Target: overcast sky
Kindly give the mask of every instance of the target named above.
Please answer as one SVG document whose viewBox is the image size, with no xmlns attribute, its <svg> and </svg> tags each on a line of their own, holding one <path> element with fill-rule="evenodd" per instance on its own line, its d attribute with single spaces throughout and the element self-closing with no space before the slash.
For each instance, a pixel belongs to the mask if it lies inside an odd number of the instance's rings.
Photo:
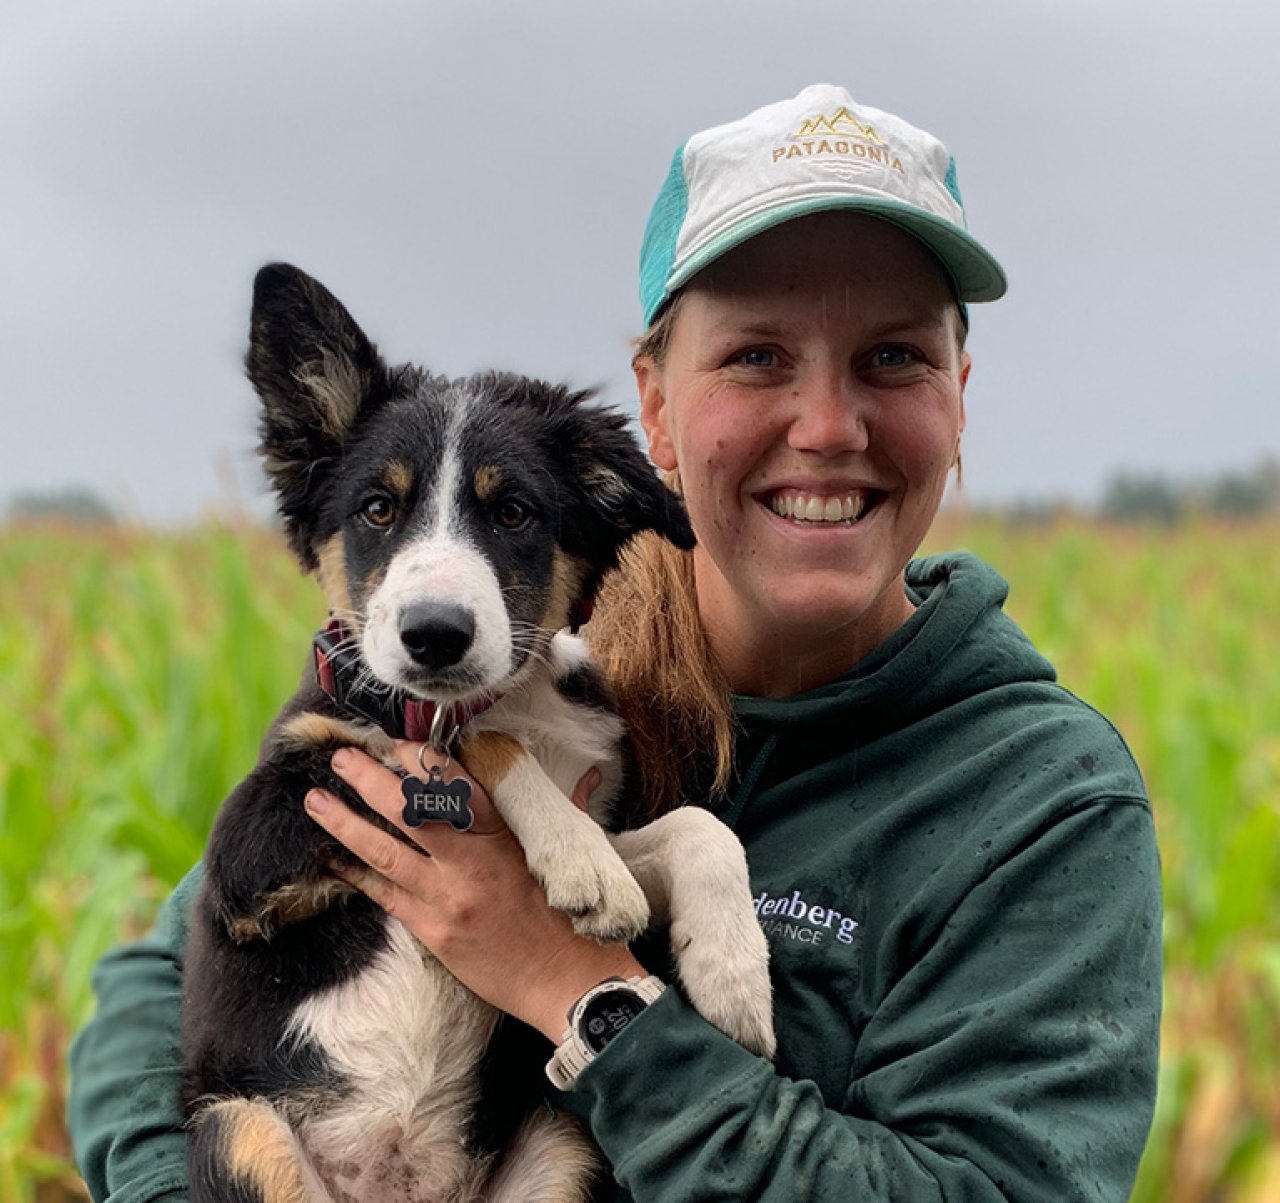
<svg viewBox="0 0 1280 1203">
<path fill-rule="evenodd" d="M 637 333 L 636 262 L 644 221 L 676 146 L 690 133 L 826 80 L 939 135 L 956 157 L 972 230 L 1006 265 L 1011 291 L 999 304 L 975 308 L 965 456 L 966 494 L 976 502 L 1057 496 L 1088 500 L 1118 467 L 1203 476 L 1280 452 L 1280 397 L 1273 357 L 1280 337 L 1280 4 L 1273 0 L 894 0 L 890 3 L 714 0 L 495 3 L 425 0 L 0 0 L 0 508 L 11 494 L 84 483 L 147 520 L 185 520 L 235 499 L 264 506 L 252 450 L 256 404 L 241 371 L 252 274 L 264 260 L 288 259 L 325 281 L 388 355 L 452 374 L 497 366 L 602 386 L 611 402 L 631 406 L 628 340 Z"/>
</svg>

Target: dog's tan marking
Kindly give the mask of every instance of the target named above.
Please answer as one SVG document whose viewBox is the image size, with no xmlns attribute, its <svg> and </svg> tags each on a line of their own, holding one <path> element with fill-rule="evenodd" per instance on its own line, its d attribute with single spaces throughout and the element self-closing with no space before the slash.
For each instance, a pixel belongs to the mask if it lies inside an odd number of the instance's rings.
<svg viewBox="0 0 1280 1203">
<path fill-rule="evenodd" d="M 581 559 L 571 556 L 557 548 L 554 553 L 546 604 L 540 624 L 543 629 L 554 632 L 569 624 L 573 605 L 579 596 L 587 573 L 587 566 Z"/>
<path fill-rule="evenodd" d="M 291 717 L 281 725 L 280 736 L 283 741 L 300 748 L 344 745 L 358 747 L 376 758 L 382 758 L 393 752 L 391 740 L 384 733 L 367 725 L 358 725 L 343 719 L 310 711 L 304 711 Z"/>
<path fill-rule="evenodd" d="M 353 887 L 336 878 L 324 877 L 319 879 L 291 882 L 260 899 L 255 914 L 238 916 L 229 923 L 229 933 L 238 944 L 260 939 L 270 939 L 279 929 L 308 919 L 326 910 L 337 900 L 355 892 Z"/>
<path fill-rule="evenodd" d="M 304 1169 L 304 1155 L 296 1139 L 280 1117 L 268 1104 L 258 1101 L 234 1100 L 216 1104 L 213 1109 L 225 1127 L 224 1146 L 227 1169 L 231 1177 L 239 1179 L 257 1192 L 266 1203 L 309 1203 L 313 1196 L 309 1187 L 316 1179 Z"/>
<path fill-rule="evenodd" d="M 228 932 L 235 943 L 242 944 L 265 938 L 262 928 L 254 916 L 238 916 L 230 921 L 228 925 Z"/>
<path fill-rule="evenodd" d="M 330 610 L 335 613 L 345 615 L 353 611 L 346 572 L 343 536 L 339 533 L 334 535 L 321 546 L 317 555 L 318 562 L 317 577 L 325 594 Z"/>
<path fill-rule="evenodd" d="M 478 468 L 474 474 L 473 485 L 476 497 L 481 501 L 487 501 L 493 497 L 502 479 L 501 469 L 495 465 L 485 465 Z"/>
<path fill-rule="evenodd" d="M 459 754 L 461 761 L 466 765 L 468 773 L 480 784 L 491 797 L 514 766 L 527 753 L 520 743 L 512 737 L 501 732 L 485 731 L 463 739 Z"/>
<path fill-rule="evenodd" d="M 414 482 L 414 471 L 411 465 L 403 460 L 392 460 L 387 463 L 382 474 L 382 481 L 389 491 L 401 502 L 408 498 Z"/>
<path fill-rule="evenodd" d="M 298 383 L 308 389 L 317 402 L 317 414 L 326 433 L 341 440 L 353 424 L 371 384 L 369 374 L 357 368 L 349 358 L 322 348 L 320 361 L 304 365 L 295 374 Z"/>
</svg>

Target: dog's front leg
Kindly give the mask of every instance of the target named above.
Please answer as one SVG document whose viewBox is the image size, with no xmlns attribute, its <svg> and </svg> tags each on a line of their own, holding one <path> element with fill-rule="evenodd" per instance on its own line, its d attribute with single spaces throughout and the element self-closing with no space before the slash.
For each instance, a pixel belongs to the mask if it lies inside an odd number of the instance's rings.
<svg viewBox="0 0 1280 1203">
<path fill-rule="evenodd" d="M 271 938 L 283 928 L 315 916 L 354 890 L 329 872 L 330 863 L 356 865 L 354 855 L 314 822 L 304 810 L 303 800 L 308 790 L 319 785 L 342 798 L 356 811 L 396 836 L 402 834 L 368 807 L 333 771 L 329 760 L 336 749 L 347 746 L 357 747 L 386 764 L 393 763 L 392 742 L 382 733 L 303 705 L 281 719 L 270 735 L 263 757 L 222 806 L 206 854 L 206 883 L 216 916 L 235 942 Z"/>
<path fill-rule="evenodd" d="M 656 917 L 670 919 L 672 946 L 680 978 L 695 1008 L 714 1025 L 752 1051 L 771 1058 L 776 1048 L 766 938 L 756 917 L 743 848 L 733 832 L 708 811 L 692 806 L 675 810 L 642 828 L 613 836 L 613 844 L 645 892 Z"/>
<path fill-rule="evenodd" d="M 294 751 L 260 764 L 235 790 L 220 812 L 206 855 L 206 886 L 217 918 L 235 942 L 272 938 L 278 931 L 321 912 L 353 889 L 329 873 L 328 863 L 353 860 L 351 855 L 305 813 L 303 798 L 312 785 L 322 785 L 347 797 L 353 796 L 328 767 L 329 749 L 313 749 L 304 753 Z"/>
<path fill-rule="evenodd" d="M 546 891 L 550 904 L 571 916 L 576 930 L 603 942 L 629 941 L 648 925 L 649 913 L 644 893 L 612 847 L 603 829 L 564 795 L 530 753 L 518 741 L 503 733 L 486 731 L 465 739 L 459 753 L 470 774 L 481 784 L 524 849 L 529 869 Z"/>
</svg>

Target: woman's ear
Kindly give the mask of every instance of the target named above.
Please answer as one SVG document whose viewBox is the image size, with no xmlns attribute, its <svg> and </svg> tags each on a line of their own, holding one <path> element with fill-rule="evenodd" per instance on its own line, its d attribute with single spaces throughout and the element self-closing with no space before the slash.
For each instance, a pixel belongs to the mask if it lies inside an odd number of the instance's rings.
<svg viewBox="0 0 1280 1203">
<path fill-rule="evenodd" d="M 957 488 L 962 486 L 961 438 L 965 429 L 966 421 L 964 394 L 971 368 L 971 357 L 967 351 L 961 351 L 961 358 L 959 410 L 955 445 L 953 454 L 952 465 L 956 471 L 956 478 Z"/>
<path fill-rule="evenodd" d="M 633 364 L 640 404 L 640 423 L 647 437 L 649 455 L 654 464 L 665 471 L 673 471 L 677 466 L 674 444 L 669 429 L 669 413 L 665 398 L 661 370 L 651 356 L 637 356 Z"/>
</svg>

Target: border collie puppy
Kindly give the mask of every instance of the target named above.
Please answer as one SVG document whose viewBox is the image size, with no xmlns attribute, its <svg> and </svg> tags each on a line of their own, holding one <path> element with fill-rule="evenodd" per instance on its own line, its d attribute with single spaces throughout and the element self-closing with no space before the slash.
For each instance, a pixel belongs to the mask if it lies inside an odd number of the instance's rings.
<svg viewBox="0 0 1280 1203">
<path fill-rule="evenodd" d="M 388 367 L 336 297 L 298 269 L 279 264 L 263 268 L 256 278 L 247 371 L 262 401 L 261 447 L 293 552 L 326 591 L 332 620 L 298 691 L 268 731 L 258 764 L 223 806 L 209 844 L 185 970 L 184 1026 L 192 1199 L 244 1203 L 572 1203 L 586 1198 L 599 1159 L 575 1122 L 542 1101 L 546 1041 L 465 991 L 401 925 L 326 871 L 350 856 L 303 812 L 304 793 L 320 784 L 404 840 L 340 783 L 327 763 L 336 746 L 356 745 L 394 765 L 389 732 L 425 739 L 444 724 L 460 734 L 455 747 L 521 843 L 532 872 L 580 931 L 602 940 L 633 939 L 654 919 L 669 920 L 677 970 L 693 1005 L 729 1035 L 766 1056 L 774 1047 L 766 952 L 737 839 L 705 810 L 687 807 L 623 834 L 623 736 L 604 683 L 566 627 L 584 620 L 599 582 L 633 534 L 652 529 L 685 549 L 694 539 L 680 502 L 662 485 L 618 415 L 588 404 L 589 396 L 513 375 L 488 374 L 451 382 L 411 366 Z M 566 796 L 590 765 L 604 774 L 586 816 Z"/>
</svg>

